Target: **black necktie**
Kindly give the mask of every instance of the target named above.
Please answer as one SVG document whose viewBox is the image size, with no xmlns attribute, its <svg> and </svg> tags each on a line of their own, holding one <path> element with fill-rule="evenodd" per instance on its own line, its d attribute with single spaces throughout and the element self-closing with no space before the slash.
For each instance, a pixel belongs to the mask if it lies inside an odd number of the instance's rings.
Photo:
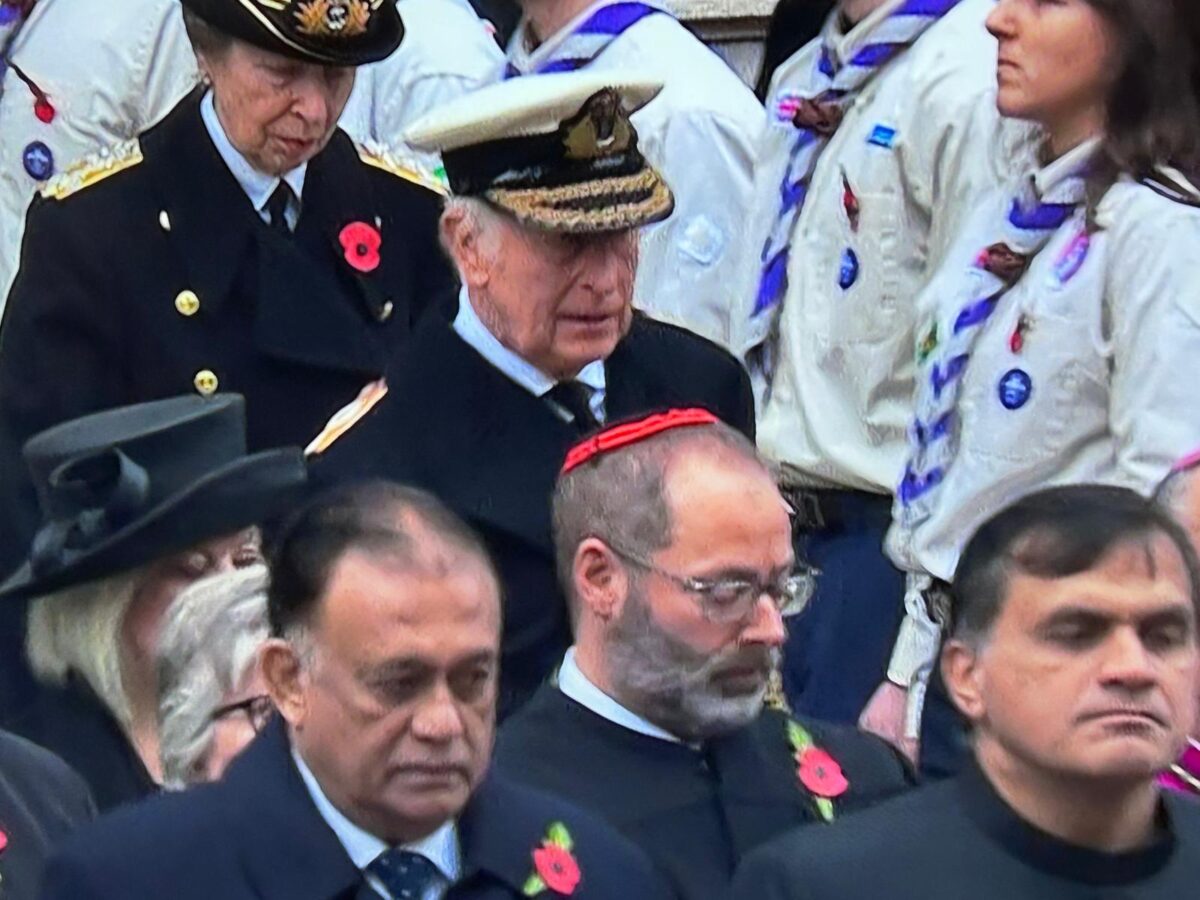
<svg viewBox="0 0 1200 900">
<path fill-rule="evenodd" d="M 289 185 L 281 179 L 278 185 L 268 200 L 266 206 L 269 217 L 269 223 L 272 230 L 284 237 L 291 236 L 291 230 L 287 222 L 286 211 L 294 195 Z"/>
<path fill-rule="evenodd" d="M 597 429 L 599 424 L 590 407 L 591 388 L 576 380 L 561 381 L 546 393 L 546 397 L 566 410 L 571 414 L 575 430 L 581 434 L 585 434 Z"/>
</svg>

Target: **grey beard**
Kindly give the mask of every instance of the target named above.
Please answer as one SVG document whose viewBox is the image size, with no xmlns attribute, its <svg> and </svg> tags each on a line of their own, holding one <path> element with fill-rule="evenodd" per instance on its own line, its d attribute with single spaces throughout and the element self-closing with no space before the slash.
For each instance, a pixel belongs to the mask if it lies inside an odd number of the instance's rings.
<svg viewBox="0 0 1200 900">
<path fill-rule="evenodd" d="M 655 724 L 686 741 L 703 740 L 731 732 L 752 722 L 761 712 L 770 674 L 779 661 L 779 650 L 767 647 L 733 648 L 713 654 L 700 653 L 664 632 L 653 619 L 647 605 L 640 596 L 631 593 L 620 618 L 612 623 L 607 650 L 610 680 L 618 702 Z M 751 694 L 726 695 L 715 680 L 715 675 L 734 667 L 755 666 L 762 670 L 762 685 Z"/>
</svg>

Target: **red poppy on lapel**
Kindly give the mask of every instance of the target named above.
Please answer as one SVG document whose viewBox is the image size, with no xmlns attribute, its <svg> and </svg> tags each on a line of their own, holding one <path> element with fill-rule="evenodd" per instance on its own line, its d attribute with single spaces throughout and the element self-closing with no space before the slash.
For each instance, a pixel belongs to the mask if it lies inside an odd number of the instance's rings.
<svg viewBox="0 0 1200 900">
<path fill-rule="evenodd" d="M 815 795 L 830 799 L 838 797 L 845 793 L 850 785 L 839 764 L 828 753 L 815 747 L 809 747 L 796 755 L 798 766 L 798 775 L 803 785 Z"/>
<path fill-rule="evenodd" d="M 573 842 L 565 826 L 560 821 L 550 825 L 540 847 L 534 849 L 532 854 L 535 871 L 524 885 L 524 895 L 534 897 L 547 890 L 563 896 L 571 896 L 582 879 L 581 872 L 577 862 L 571 852 Z"/>
<path fill-rule="evenodd" d="M 3 852 L 7 847 L 9 842 L 9 838 L 6 832 L 0 829 L 0 852 Z"/>
<path fill-rule="evenodd" d="M 345 226 L 339 234 L 339 241 L 343 249 L 346 262 L 357 271 L 365 274 L 374 271 L 379 265 L 382 239 L 378 230 L 365 222 L 355 221 Z"/>
</svg>

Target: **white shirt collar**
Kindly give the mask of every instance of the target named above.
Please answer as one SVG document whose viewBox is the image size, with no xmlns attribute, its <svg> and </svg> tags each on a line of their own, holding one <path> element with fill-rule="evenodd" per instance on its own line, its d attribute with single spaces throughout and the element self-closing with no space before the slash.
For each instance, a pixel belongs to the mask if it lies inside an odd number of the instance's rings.
<svg viewBox="0 0 1200 900">
<path fill-rule="evenodd" d="M 498 370 L 537 397 L 543 396 L 557 384 L 557 380 L 545 373 L 504 345 L 490 331 L 479 317 L 469 297 L 467 287 L 463 286 L 460 291 L 459 308 L 452 327 L 458 335 Z M 583 367 L 575 378 L 592 389 L 594 397 L 598 396 L 602 401 L 606 388 L 606 375 L 603 360 L 596 360 Z"/>
<path fill-rule="evenodd" d="M 558 687 L 564 695 L 605 719 L 640 734 L 674 743 L 685 743 L 676 736 L 627 709 L 591 682 L 580 670 L 575 660 L 575 650 L 573 646 L 566 653 L 558 674 Z"/>
<path fill-rule="evenodd" d="M 1094 155 L 1102 140 L 1098 137 L 1087 140 L 1035 172 L 1032 177 L 1035 190 L 1040 198 L 1044 198 L 1057 186 L 1067 179 L 1080 173 Z"/>
<path fill-rule="evenodd" d="M 279 176 L 266 174 L 254 168 L 231 143 L 216 113 L 213 94 L 210 89 L 201 101 L 201 116 L 207 130 L 219 154 L 252 203 L 256 211 L 261 213 L 265 210 L 266 204 L 281 180 Z M 307 162 L 282 175 L 282 180 L 286 182 L 292 190 L 297 202 L 302 198 L 306 172 Z"/>
<path fill-rule="evenodd" d="M 320 815 L 335 834 L 356 867 L 363 871 L 384 852 L 391 848 L 388 844 L 353 823 L 329 801 L 314 775 L 293 748 L 292 757 Z M 425 856 L 452 884 L 461 877 L 462 864 L 455 823 L 451 820 L 420 841 L 404 845 L 403 849 Z"/>
</svg>

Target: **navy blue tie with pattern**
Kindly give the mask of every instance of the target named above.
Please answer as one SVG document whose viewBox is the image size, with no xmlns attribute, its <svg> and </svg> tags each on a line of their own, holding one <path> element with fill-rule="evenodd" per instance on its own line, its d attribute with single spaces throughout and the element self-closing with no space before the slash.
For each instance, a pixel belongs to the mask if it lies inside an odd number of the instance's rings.
<svg viewBox="0 0 1200 900">
<path fill-rule="evenodd" d="M 377 877 L 395 900 L 423 900 L 428 890 L 442 879 L 441 874 L 434 864 L 424 856 L 401 848 L 394 848 L 384 852 L 371 863 L 367 871 Z"/>
</svg>

